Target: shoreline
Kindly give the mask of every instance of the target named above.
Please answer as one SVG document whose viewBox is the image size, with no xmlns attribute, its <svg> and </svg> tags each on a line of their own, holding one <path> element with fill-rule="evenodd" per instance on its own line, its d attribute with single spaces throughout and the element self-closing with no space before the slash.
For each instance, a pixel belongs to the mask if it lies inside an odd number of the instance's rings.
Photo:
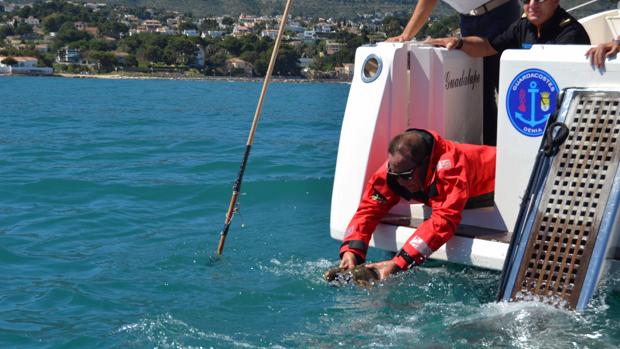
<svg viewBox="0 0 620 349">
<path fill-rule="evenodd" d="M 176 80 L 199 81 L 218 81 L 241 82 L 263 82 L 265 78 L 259 77 L 255 78 L 241 77 L 211 76 L 189 76 L 174 74 L 175 75 L 161 74 L 147 74 L 141 75 L 112 73 L 108 74 L 83 74 L 61 73 L 54 73 L 51 77 L 92 79 L 115 80 Z M 314 79 L 296 78 L 272 77 L 270 82 L 281 83 L 337 83 L 350 84 L 351 80 L 331 79 Z M 16 76 L 14 75 L 6 75 L 9 76 Z"/>
</svg>

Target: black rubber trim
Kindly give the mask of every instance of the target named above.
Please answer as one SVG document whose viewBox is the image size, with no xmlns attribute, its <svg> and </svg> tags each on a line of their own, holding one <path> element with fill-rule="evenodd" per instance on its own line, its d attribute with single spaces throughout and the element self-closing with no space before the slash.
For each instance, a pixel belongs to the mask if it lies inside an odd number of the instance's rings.
<svg viewBox="0 0 620 349">
<path fill-rule="evenodd" d="M 368 247 L 367 246 L 363 241 L 359 240 L 350 240 L 345 242 L 344 242 L 341 247 L 347 245 L 348 245 L 349 248 L 358 250 L 362 251 L 366 251 Z"/>
<path fill-rule="evenodd" d="M 405 250 L 401 249 L 398 254 L 397 256 L 404 258 L 408 265 L 411 265 L 415 263 L 415 262 L 413 259 Z"/>
</svg>

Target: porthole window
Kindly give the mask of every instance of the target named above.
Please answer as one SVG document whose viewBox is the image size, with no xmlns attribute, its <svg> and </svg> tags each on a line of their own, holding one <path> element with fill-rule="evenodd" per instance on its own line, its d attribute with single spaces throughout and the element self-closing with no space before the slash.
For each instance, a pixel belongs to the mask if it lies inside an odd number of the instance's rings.
<svg viewBox="0 0 620 349">
<path fill-rule="evenodd" d="M 369 83 L 377 79 L 381 73 L 382 69 L 382 60 L 376 55 L 372 54 L 367 57 L 362 67 L 362 80 L 367 83 Z"/>
</svg>

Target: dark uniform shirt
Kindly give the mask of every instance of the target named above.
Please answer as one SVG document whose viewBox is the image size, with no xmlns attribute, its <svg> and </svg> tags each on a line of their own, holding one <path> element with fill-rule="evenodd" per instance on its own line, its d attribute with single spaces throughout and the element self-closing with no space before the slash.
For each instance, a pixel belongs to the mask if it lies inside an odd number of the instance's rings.
<svg viewBox="0 0 620 349">
<path fill-rule="evenodd" d="M 551 18 L 542 25 L 540 38 L 538 35 L 538 29 L 524 17 L 516 21 L 505 31 L 490 41 L 491 46 L 500 53 L 507 49 L 512 49 L 529 48 L 535 44 L 578 44 L 589 45 L 590 41 L 589 36 L 583 26 L 563 9 L 558 7 Z"/>
</svg>

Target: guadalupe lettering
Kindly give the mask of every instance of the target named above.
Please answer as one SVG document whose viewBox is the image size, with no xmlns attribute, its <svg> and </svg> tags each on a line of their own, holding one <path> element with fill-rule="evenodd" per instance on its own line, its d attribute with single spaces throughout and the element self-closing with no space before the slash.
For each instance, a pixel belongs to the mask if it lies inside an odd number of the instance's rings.
<svg viewBox="0 0 620 349">
<path fill-rule="evenodd" d="M 446 72 L 445 81 L 445 89 L 447 90 L 460 87 L 471 86 L 472 91 L 476 85 L 480 83 L 480 76 L 479 72 L 475 70 L 472 73 L 472 69 L 470 68 L 467 73 L 467 75 L 463 69 L 461 76 L 457 78 L 452 78 L 449 71 Z"/>
</svg>

